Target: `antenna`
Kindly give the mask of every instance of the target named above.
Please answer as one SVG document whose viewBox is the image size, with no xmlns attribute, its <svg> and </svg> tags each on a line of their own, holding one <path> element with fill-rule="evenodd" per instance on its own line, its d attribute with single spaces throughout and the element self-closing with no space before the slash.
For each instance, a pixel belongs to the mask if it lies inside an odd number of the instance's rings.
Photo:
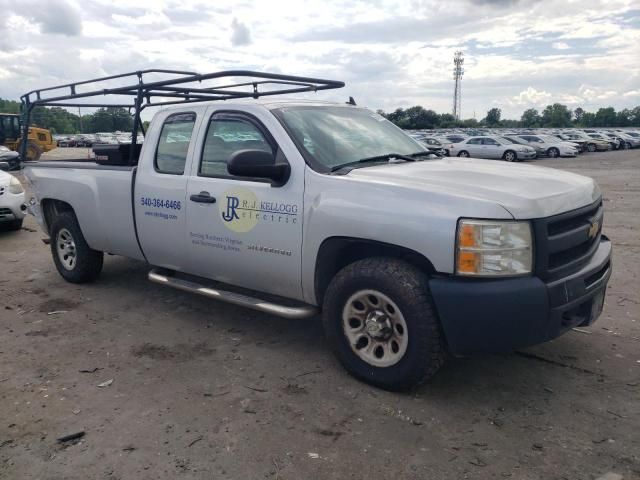
<svg viewBox="0 0 640 480">
<path fill-rule="evenodd" d="M 453 105 L 453 116 L 456 120 L 460 120 L 461 112 L 461 82 L 464 71 L 463 65 L 464 63 L 464 55 L 462 51 L 456 51 L 454 55 L 454 59 L 453 78 L 455 82 L 454 90 Z"/>
</svg>

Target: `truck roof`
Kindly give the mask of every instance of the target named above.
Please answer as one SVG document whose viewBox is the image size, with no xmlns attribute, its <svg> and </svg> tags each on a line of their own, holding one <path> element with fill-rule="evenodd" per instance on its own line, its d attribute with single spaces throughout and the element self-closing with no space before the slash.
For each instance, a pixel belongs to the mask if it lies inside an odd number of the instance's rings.
<svg viewBox="0 0 640 480">
<path fill-rule="evenodd" d="M 258 105 L 270 110 L 286 107 L 305 106 L 324 106 L 353 107 L 354 105 L 346 103 L 327 101 L 306 99 L 294 98 L 289 98 L 285 99 L 241 99 L 230 101 L 224 103 L 225 108 L 234 107 L 234 105 Z M 181 104 L 166 107 L 165 110 L 184 110 L 189 105 Z M 216 101 L 200 102 L 199 105 L 206 106 L 220 104 Z"/>
</svg>

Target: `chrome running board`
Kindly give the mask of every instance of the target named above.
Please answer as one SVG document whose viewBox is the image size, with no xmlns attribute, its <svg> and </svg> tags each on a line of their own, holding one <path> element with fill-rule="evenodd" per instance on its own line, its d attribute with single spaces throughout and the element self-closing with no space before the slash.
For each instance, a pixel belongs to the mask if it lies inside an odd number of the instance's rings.
<svg viewBox="0 0 640 480">
<path fill-rule="evenodd" d="M 170 274 L 166 274 L 157 269 L 152 269 L 148 275 L 148 279 L 152 282 L 172 287 L 181 290 L 194 293 L 214 299 L 241 306 L 278 316 L 290 319 L 300 319 L 312 317 L 318 313 L 319 309 L 311 305 L 291 306 L 287 306 L 271 302 L 239 293 L 222 290 L 214 288 L 192 281 L 181 278 L 177 278 Z"/>
</svg>

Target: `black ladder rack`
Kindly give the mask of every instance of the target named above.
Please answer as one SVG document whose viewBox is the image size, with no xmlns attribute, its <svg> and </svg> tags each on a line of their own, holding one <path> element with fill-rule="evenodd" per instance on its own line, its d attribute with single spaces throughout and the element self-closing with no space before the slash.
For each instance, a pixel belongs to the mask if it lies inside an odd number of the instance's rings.
<svg viewBox="0 0 640 480">
<path fill-rule="evenodd" d="M 257 98 L 268 96 L 317 91 L 344 87 L 344 82 L 323 79 L 241 70 L 224 71 L 205 74 L 177 70 L 150 69 L 103 77 L 40 89 L 31 91 L 21 96 L 21 108 L 23 132 L 20 158 L 25 159 L 29 125 L 32 109 L 39 106 L 78 107 L 121 107 L 133 112 L 132 146 L 130 152 L 132 161 L 139 129 L 144 133 L 140 119 L 141 111 L 148 107 L 211 101 L 219 101 L 246 98 Z M 130 97 L 132 102 L 114 103 L 96 102 L 95 98 L 109 95 Z M 108 88 L 99 88 L 99 83 L 131 79 L 131 84 Z M 225 84 L 220 85 L 206 86 L 207 81 L 225 79 Z M 165 75 L 170 78 L 152 81 L 145 81 L 152 75 Z M 233 83 L 239 78 L 246 78 L 247 81 Z"/>
</svg>

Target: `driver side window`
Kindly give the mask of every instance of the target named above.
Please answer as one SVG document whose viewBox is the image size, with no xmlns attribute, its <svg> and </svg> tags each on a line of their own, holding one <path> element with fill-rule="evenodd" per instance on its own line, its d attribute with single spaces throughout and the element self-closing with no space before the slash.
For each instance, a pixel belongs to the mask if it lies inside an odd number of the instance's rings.
<svg viewBox="0 0 640 480">
<path fill-rule="evenodd" d="M 227 117 L 218 118 L 214 116 L 209 123 L 201 158 L 198 175 L 206 177 L 231 177 L 227 168 L 227 162 L 236 152 L 247 149 L 264 151 L 274 153 L 274 149 L 257 126 L 250 122 L 241 118 Z"/>
</svg>

